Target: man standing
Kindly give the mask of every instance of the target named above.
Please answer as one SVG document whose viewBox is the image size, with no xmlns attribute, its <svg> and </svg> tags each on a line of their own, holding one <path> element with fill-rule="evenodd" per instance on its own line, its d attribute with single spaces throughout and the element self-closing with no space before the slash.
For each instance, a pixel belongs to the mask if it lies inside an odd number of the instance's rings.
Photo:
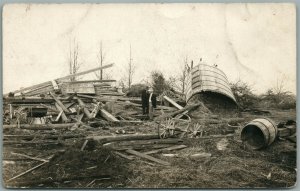
<svg viewBox="0 0 300 191">
<path fill-rule="evenodd" d="M 154 107 L 155 109 L 156 107 L 156 95 L 153 93 L 153 89 L 151 88 L 147 91 L 149 91 L 149 119 L 152 120 L 153 118 Z"/>
<path fill-rule="evenodd" d="M 146 87 L 146 88 L 142 90 L 141 101 L 142 99 L 142 105 L 143 115 L 147 114 L 149 111 L 149 100 L 148 102 L 149 96 L 148 91 L 148 87 Z"/>
</svg>

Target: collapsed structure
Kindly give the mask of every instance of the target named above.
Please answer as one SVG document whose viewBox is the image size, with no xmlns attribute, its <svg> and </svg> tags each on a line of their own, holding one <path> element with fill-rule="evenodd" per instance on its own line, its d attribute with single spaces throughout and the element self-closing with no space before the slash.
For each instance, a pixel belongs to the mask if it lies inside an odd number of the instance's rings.
<svg viewBox="0 0 300 191">
<path fill-rule="evenodd" d="M 233 94 L 231 89 L 227 78 L 224 72 L 215 66 L 212 66 L 204 64 L 200 64 L 193 67 L 189 70 L 187 78 L 187 87 L 186 98 L 187 102 L 194 100 L 200 100 L 211 109 L 216 108 L 234 108 L 237 104 L 236 100 Z"/>
</svg>

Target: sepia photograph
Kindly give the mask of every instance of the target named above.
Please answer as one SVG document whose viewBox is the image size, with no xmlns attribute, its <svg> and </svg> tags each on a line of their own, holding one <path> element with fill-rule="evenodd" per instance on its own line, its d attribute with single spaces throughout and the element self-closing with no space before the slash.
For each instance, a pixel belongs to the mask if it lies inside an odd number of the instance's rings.
<svg viewBox="0 0 300 191">
<path fill-rule="evenodd" d="M 295 187 L 297 175 L 296 95 L 296 5 L 292 3 L 177 3 L 79 4 L 11 4 L 3 5 L 2 30 L 3 54 L 2 166 L 2 183 L 4 188 L 50 188 L 59 189 L 68 188 L 93 189 L 148 188 L 154 189 L 253 188 L 266 188 L 279 189 Z"/>
</svg>

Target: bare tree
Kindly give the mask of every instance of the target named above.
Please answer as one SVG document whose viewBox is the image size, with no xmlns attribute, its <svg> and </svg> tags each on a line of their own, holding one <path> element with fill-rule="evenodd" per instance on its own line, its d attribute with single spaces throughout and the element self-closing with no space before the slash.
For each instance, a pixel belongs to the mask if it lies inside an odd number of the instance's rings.
<svg viewBox="0 0 300 191">
<path fill-rule="evenodd" d="M 184 60 L 184 64 L 182 68 L 181 73 L 179 77 L 179 80 L 180 84 L 179 86 L 182 94 L 183 92 L 183 95 L 186 91 L 187 78 L 189 67 L 187 61 L 188 63 L 187 59 L 188 61 L 187 55 Z"/>
<path fill-rule="evenodd" d="M 130 89 L 132 84 L 132 80 L 135 69 L 135 67 L 132 61 L 132 57 L 131 44 L 130 46 L 130 56 L 128 66 L 128 88 Z"/>
<path fill-rule="evenodd" d="M 100 43 L 99 49 L 97 54 L 98 62 L 99 66 L 102 67 L 104 63 L 105 56 L 103 52 L 102 40 Z M 97 78 L 97 79 L 102 80 L 103 78 L 103 71 L 102 69 L 100 70 L 95 72 L 95 74 Z"/>
<path fill-rule="evenodd" d="M 69 73 L 72 74 L 76 74 L 78 71 L 81 65 L 81 63 L 80 63 L 78 58 L 79 52 L 79 48 L 78 43 L 74 37 L 73 42 L 74 43 L 70 42 L 69 59 Z M 69 80 L 73 81 L 76 81 L 76 77 L 73 77 Z"/>
</svg>

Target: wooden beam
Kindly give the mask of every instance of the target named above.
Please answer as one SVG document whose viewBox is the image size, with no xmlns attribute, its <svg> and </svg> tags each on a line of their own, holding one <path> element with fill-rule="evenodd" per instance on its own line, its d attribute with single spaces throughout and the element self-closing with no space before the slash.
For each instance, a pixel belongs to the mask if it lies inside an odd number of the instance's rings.
<svg viewBox="0 0 300 191">
<path fill-rule="evenodd" d="M 99 83 L 112 82 L 116 82 L 116 80 L 87 80 L 83 81 L 79 81 L 65 82 L 66 83 Z"/>
<path fill-rule="evenodd" d="M 130 150 L 126 150 L 126 152 L 137 156 L 143 158 L 147 159 L 154 162 L 164 165 L 170 165 L 170 163 L 159 159 L 153 157 L 137 151 L 129 149 Z"/>
<path fill-rule="evenodd" d="M 85 114 L 89 119 L 93 119 L 93 117 L 90 112 L 86 107 L 85 103 L 79 98 L 78 97 L 74 97 L 75 100 L 76 98 L 78 102 L 81 107 L 82 107 Z"/>
<path fill-rule="evenodd" d="M 105 69 L 113 66 L 115 64 L 111 63 L 113 64 L 105 65 L 101 67 L 94 68 L 86 71 L 80 72 L 76 74 L 72 74 L 67 76 L 56 79 L 57 80 L 62 80 L 69 79 L 73 77 L 79 76 L 93 72 L 99 70 Z"/>
<path fill-rule="evenodd" d="M 50 94 L 56 102 L 61 108 L 64 112 L 68 113 L 69 111 L 60 100 L 56 97 L 54 93 L 50 92 Z"/>
<path fill-rule="evenodd" d="M 167 96 L 163 96 L 164 99 L 166 100 L 174 106 L 179 109 L 183 109 L 183 107 L 178 104 L 173 100 Z"/>
<path fill-rule="evenodd" d="M 188 147 L 185 145 L 176 145 L 174 146 L 168 147 L 166 148 L 158 149 L 150 151 L 144 152 L 144 154 L 153 154 L 158 153 L 162 151 L 169 151 L 181 149 Z"/>
<path fill-rule="evenodd" d="M 114 153 L 120 156 L 129 160 L 133 160 L 134 158 L 131 156 L 126 155 L 121 153 L 117 151 L 114 152 Z"/>
<path fill-rule="evenodd" d="M 68 122 L 69 120 L 63 110 L 58 104 L 59 103 L 55 103 L 55 105 L 58 111 L 63 113 L 61 115 L 63 122 Z"/>
</svg>

